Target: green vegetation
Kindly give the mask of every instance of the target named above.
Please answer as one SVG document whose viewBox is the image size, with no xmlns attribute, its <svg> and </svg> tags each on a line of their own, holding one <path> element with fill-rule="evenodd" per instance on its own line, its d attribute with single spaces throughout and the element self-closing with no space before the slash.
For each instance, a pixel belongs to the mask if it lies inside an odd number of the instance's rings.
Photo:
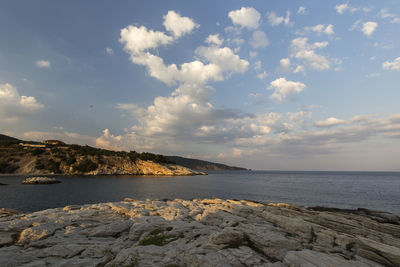
<svg viewBox="0 0 400 267">
<path fill-rule="evenodd" d="M 75 166 L 75 170 L 79 171 L 80 172 L 89 172 L 94 170 L 97 169 L 98 165 L 91 160 L 86 158 L 87 159 L 82 160 L 79 164 Z"/>
<path fill-rule="evenodd" d="M 3 161 L 1 161 L 0 164 L 0 173 L 14 173 L 18 168 L 19 170 L 19 167 L 9 162 Z"/>
<path fill-rule="evenodd" d="M 173 235 L 165 235 L 163 232 L 163 230 L 155 229 L 157 230 L 154 230 L 145 237 L 139 241 L 139 245 L 141 246 L 154 245 L 158 246 L 162 246 L 174 240 L 175 240 L 176 237 Z"/>
<path fill-rule="evenodd" d="M 97 148 L 86 145 L 84 146 L 73 144 L 46 145 L 45 147 L 31 146 L 30 145 L 44 145 L 40 142 L 26 141 L 0 134 L 0 173 L 13 173 L 25 164 L 27 164 L 33 160 L 35 169 L 48 173 L 61 173 L 72 170 L 82 173 L 90 172 L 96 170 L 101 165 L 113 164 L 118 161 L 118 157 L 124 160 L 130 160 L 135 163 L 138 160 L 151 161 L 160 164 L 175 164 L 175 162 L 167 157 L 162 155 L 145 152 L 142 153 L 134 151 L 115 151 Z M 19 145 L 21 143 L 26 145 Z"/>
<path fill-rule="evenodd" d="M 39 170 L 46 170 L 52 173 L 61 173 L 60 166 L 60 161 L 56 161 L 51 158 L 50 159 L 44 158 L 37 158 L 35 164 L 35 168 Z"/>
</svg>

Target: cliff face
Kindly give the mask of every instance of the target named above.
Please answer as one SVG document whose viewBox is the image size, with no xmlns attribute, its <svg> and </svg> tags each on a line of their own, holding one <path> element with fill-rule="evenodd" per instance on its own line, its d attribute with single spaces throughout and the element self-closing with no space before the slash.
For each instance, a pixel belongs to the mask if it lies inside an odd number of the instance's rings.
<svg viewBox="0 0 400 267">
<path fill-rule="evenodd" d="M 145 161 L 138 159 L 134 162 L 128 158 L 113 156 L 106 156 L 99 160 L 94 157 L 89 156 L 89 157 L 79 157 L 74 164 L 70 164 L 60 161 L 59 164 L 59 171 L 55 171 L 51 169 L 41 168 L 38 169 L 36 163 L 39 161 L 43 161 L 43 158 L 33 157 L 22 159 L 18 163 L 19 168 L 13 173 L 18 174 L 53 174 L 76 175 L 158 175 L 163 176 L 196 175 L 203 174 L 184 167 L 173 164 L 165 164 L 155 163 L 151 161 Z M 87 169 L 87 171 L 77 168 L 83 164 L 87 164 L 88 160 L 93 163 L 93 167 Z"/>
</svg>

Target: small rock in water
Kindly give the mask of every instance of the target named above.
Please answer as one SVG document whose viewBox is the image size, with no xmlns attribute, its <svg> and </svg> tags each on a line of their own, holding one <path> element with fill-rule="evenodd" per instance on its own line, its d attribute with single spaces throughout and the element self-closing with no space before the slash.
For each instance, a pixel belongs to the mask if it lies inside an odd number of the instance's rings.
<svg viewBox="0 0 400 267">
<path fill-rule="evenodd" d="M 23 181 L 22 180 L 22 184 L 53 184 L 60 183 L 60 181 L 59 181 L 54 178 L 40 177 L 30 177 L 32 178 L 28 178 Z"/>
</svg>

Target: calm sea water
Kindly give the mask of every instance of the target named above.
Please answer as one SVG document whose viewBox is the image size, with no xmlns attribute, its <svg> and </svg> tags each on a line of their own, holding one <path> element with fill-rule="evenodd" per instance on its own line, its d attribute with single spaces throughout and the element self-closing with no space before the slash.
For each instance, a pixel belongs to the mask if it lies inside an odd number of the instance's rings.
<svg viewBox="0 0 400 267">
<path fill-rule="evenodd" d="M 378 172 L 307 172 L 233 171 L 231 172 L 212 172 L 205 176 L 173 177 L 108 176 L 94 177 L 57 177 L 61 182 L 60 184 L 46 185 L 22 185 L 21 181 L 27 176 L 10 177 L 4 176 L 0 178 L 0 183 L 7 183 L 9 186 L 0 186 L 0 208 L 4 207 L 26 212 L 75 204 L 82 204 L 115 201 L 120 201 L 127 197 L 137 199 L 144 199 L 149 198 L 158 199 L 169 198 L 167 199 L 180 198 L 187 199 L 213 197 L 257 200 L 263 202 L 282 202 L 300 205 L 313 206 L 318 205 L 343 208 L 357 208 L 361 207 L 386 211 L 400 214 L 400 173 Z"/>
</svg>

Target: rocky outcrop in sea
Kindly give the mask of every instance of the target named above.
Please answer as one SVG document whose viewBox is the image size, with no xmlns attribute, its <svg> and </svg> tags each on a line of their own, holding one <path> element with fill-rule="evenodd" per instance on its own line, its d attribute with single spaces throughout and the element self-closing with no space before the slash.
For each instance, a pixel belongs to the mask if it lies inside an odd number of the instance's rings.
<svg viewBox="0 0 400 267">
<path fill-rule="evenodd" d="M 54 178 L 42 177 L 30 177 L 32 178 L 28 178 L 22 181 L 22 184 L 55 184 L 60 183 L 60 181 Z"/>
<path fill-rule="evenodd" d="M 25 214 L 4 209 L 0 210 L 0 266 L 254 266 L 400 266 L 400 218 L 393 214 L 362 209 L 356 210 L 342 210 L 317 207 L 313 208 L 297 207 L 285 204 L 265 204 L 244 200 L 198 199 L 192 200 L 151 200 L 141 201 L 126 199 L 120 202 L 71 206 Z"/>
</svg>

